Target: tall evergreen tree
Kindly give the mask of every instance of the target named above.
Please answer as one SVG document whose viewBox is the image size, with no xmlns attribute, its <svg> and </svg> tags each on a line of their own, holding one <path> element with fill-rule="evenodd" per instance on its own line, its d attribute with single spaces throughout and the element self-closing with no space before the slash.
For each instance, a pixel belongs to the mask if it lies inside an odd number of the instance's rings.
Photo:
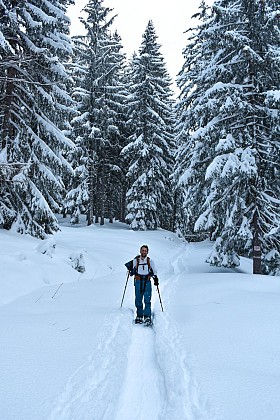
<svg viewBox="0 0 280 420">
<path fill-rule="evenodd" d="M 120 37 L 116 34 L 111 34 L 109 30 L 114 18 L 110 16 L 112 9 L 103 6 L 103 0 L 90 0 L 84 10 L 87 14 L 87 19 L 81 19 L 86 29 L 86 36 L 75 38 L 75 57 L 73 65 L 73 72 L 75 83 L 74 96 L 78 101 L 77 110 L 79 114 L 73 121 L 73 130 L 72 137 L 82 151 L 80 158 L 84 164 L 82 183 L 80 179 L 80 172 L 81 166 L 79 162 L 77 175 L 75 183 L 67 195 L 66 206 L 72 213 L 77 215 L 81 210 L 77 210 L 77 206 L 83 206 L 87 214 L 88 225 L 92 223 L 94 215 L 103 225 L 105 215 L 109 215 L 112 219 L 117 211 L 115 205 L 120 175 L 119 156 L 121 148 L 121 135 L 120 130 L 124 97 L 120 82 L 124 57 L 121 51 Z M 78 194 L 81 200 L 74 199 Z M 73 221 L 77 222 L 78 218 L 74 216 Z"/>
<path fill-rule="evenodd" d="M 173 132 L 172 128 L 173 118 L 171 82 L 167 72 L 157 39 L 153 23 L 149 21 L 143 36 L 142 43 L 138 55 L 134 57 L 132 65 L 132 78 L 129 88 L 128 108 L 129 120 L 133 131 L 130 137 L 130 142 L 122 152 L 128 164 L 128 171 L 129 189 L 127 195 L 127 205 L 128 213 L 126 218 L 132 229 L 138 230 L 155 229 L 160 226 L 170 228 L 171 224 L 170 216 L 172 215 L 172 193 L 169 179 L 172 167 L 172 158 L 171 151 L 173 143 Z"/>
<path fill-rule="evenodd" d="M 202 163 L 207 157 L 207 150 L 202 141 L 197 141 L 195 136 L 190 135 L 197 131 L 204 124 L 193 110 L 194 105 L 199 103 L 201 93 L 203 92 L 203 84 L 206 83 L 206 78 L 200 81 L 199 69 L 203 69 L 204 61 L 207 62 L 207 51 L 205 51 L 202 35 L 205 25 L 201 24 L 196 28 L 187 30 L 190 33 L 187 46 L 183 52 L 185 61 L 177 79 L 177 84 L 180 90 L 179 100 L 176 105 L 176 149 L 175 170 L 173 175 L 173 179 L 176 186 L 176 228 L 183 236 L 194 240 L 199 238 L 199 233 L 194 230 L 195 223 L 201 212 L 201 206 L 205 199 L 207 192 L 205 182 L 205 168 Z M 208 16 L 209 10 L 204 1 L 202 1 L 198 13 L 192 17 L 197 18 L 203 22 L 208 20 Z"/>
<path fill-rule="evenodd" d="M 67 127 L 67 119 L 72 102 L 65 88 L 69 81 L 63 63 L 71 55 L 71 44 L 68 35 L 70 22 L 65 13 L 67 5 L 74 2 L 69 0 L 40 1 L 36 0 L 18 1 L 0 0 L 0 92 L 1 96 L 0 107 L 0 157 L 3 167 L 17 168 L 10 173 L 11 178 L 3 185 L 0 203 L 1 224 L 8 229 L 13 226 L 18 232 L 27 233 L 43 238 L 47 234 L 58 230 L 58 223 L 52 211 L 59 211 L 64 187 L 62 177 L 71 174 L 71 169 L 62 155 L 73 146 L 61 131 Z"/>
<path fill-rule="evenodd" d="M 239 255 L 252 255 L 253 244 L 256 251 L 259 245 L 262 251 L 262 272 L 267 273 L 275 273 L 280 264 L 279 225 L 279 178 L 274 182 L 279 166 L 279 102 L 277 102 L 280 78 L 279 65 L 279 23 L 276 1 L 243 0 L 231 1 L 215 1 L 210 18 L 204 20 L 191 39 L 192 44 L 185 49 L 186 62 L 180 76 L 182 93 L 179 115 L 181 149 L 178 155 L 177 176 L 187 187 L 187 205 L 193 200 L 190 210 L 191 225 L 196 230 L 210 230 L 215 241 L 214 249 L 208 260 L 211 264 L 234 267 L 239 265 Z"/>
</svg>

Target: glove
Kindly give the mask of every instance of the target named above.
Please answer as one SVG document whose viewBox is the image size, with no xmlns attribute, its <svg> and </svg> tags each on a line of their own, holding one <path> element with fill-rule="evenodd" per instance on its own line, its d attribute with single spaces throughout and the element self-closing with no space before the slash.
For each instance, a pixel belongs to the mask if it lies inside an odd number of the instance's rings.
<svg viewBox="0 0 280 420">
<path fill-rule="evenodd" d="M 135 274 L 135 270 L 133 267 L 133 269 L 129 271 L 129 275 L 132 276 Z"/>
<path fill-rule="evenodd" d="M 157 276 L 155 274 L 154 279 L 154 285 L 157 286 L 159 285 L 159 280 Z"/>
</svg>

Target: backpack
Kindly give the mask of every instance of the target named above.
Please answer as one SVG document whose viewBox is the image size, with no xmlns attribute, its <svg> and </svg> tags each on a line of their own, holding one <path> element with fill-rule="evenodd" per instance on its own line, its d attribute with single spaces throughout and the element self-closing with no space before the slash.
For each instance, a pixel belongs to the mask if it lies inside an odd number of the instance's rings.
<svg viewBox="0 0 280 420">
<path fill-rule="evenodd" d="M 148 265 L 148 279 L 150 279 L 151 278 L 152 270 L 150 262 L 150 257 L 147 257 L 147 262 L 143 264 L 140 264 L 140 255 L 138 255 L 134 258 L 136 258 L 135 277 L 136 280 L 140 280 L 140 275 L 138 273 L 138 269 L 139 265 Z"/>
</svg>

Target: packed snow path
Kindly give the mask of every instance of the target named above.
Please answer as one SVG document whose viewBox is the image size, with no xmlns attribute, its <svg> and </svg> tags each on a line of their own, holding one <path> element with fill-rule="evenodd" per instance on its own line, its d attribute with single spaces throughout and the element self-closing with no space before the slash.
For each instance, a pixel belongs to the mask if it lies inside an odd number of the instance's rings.
<svg viewBox="0 0 280 420">
<path fill-rule="evenodd" d="M 179 345 L 173 332 L 167 330 L 165 335 L 157 339 L 155 329 L 138 325 L 132 326 L 128 329 L 121 324 L 112 327 L 110 334 L 100 342 L 100 346 L 92 357 L 82 366 L 75 373 L 70 379 L 64 392 L 59 398 L 49 420 L 86 420 L 113 419 L 120 420 L 175 419 L 190 420 L 198 418 L 195 414 L 199 412 L 197 389 L 191 382 Z M 131 323 L 125 313 L 120 319 Z"/>
<path fill-rule="evenodd" d="M 197 388 L 192 379 L 187 367 L 185 357 L 176 328 L 166 314 L 161 311 L 158 300 L 158 295 L 154 287 L 151 305 L 155 308 L 154 327 L 148 327 L 134 324 L 134 308 L 125 305 L 121 309 L 112 311 L 107 315 L 102 332 L 98 340 L 99 344 L 85 364 L 79 368 L 69 380 L 64 392 L 58 399 L 48 420 L 150 420 L 169 420 L 192 420 L 198 418 L 199 406 Z M 176 282 L 176 275 L 171 273 L 180 262 L 181 256 L 177 251 L 176 257 L 172 256 L 167 274 L 172 282 Z M 133 288 L 127 291 L 125 302 L 134 302 Z M 167 302 L 170 291 L 166 290 L 165 298 Z"/>
<path fill-rule="evenodd" d="M 130 347 L 128 353 L 128 360 L 125 379 L 122 389 L 119 402 L 119 407 L 116 418 L 118 420 L 138 418 L 142 420 L 150 418 L 157 419 L 160 412 L 160 404 L 161 400 L 160 387 L 160 382 L 161 378 L 156 361 L 156 357 L 153 330 L 140 325 L 136 325 L 133 329 Z"/>
</svg>

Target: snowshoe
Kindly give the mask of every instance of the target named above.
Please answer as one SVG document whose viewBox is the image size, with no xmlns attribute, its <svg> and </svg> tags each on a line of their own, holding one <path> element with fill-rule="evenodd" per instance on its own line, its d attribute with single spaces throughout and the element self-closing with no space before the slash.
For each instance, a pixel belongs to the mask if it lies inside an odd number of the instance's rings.
<svg viewBox="0 0 280 420">
<path fill-rule="evenodd" d="M 148 327 L 148 326 L 152 326 L 152 321 L 150 317 L 146 317 L 144 320 L 144 325 Z"/>
<path fill-rule="evenodd" d="M 142 317 L 138 317 L 138 315 L 135 320 L 135 324 L 142 324 L 143 322 L 143 318 Z"/>
</svg>

